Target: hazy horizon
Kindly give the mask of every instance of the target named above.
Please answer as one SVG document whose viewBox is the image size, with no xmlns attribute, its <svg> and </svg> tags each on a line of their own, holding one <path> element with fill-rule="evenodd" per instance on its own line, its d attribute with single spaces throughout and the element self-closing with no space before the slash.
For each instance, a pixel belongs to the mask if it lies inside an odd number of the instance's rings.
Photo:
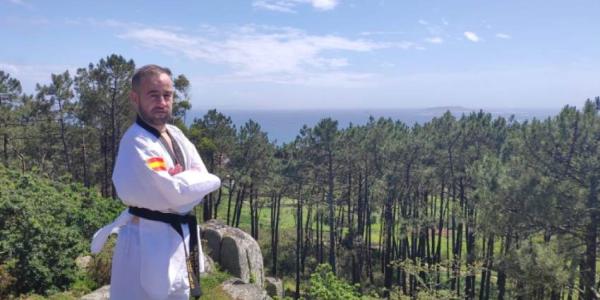
<svg viewBox="0 0 600 300">
<path fill-rule="evenodd" d="M 334 109 L 330 110 L 324 109 L 274 110 L 217 109 L 217 111 L 231 118 L 233 123 L 238 129 L 251 119 L 258 123 L 263 131 L 267 132 L 270 141 L 276 140 L 280 144 L 293 141 L 304 124 L 313 128 L 321 119 L 329 117 L 338 121 L 338 128 L 347 128 L 349 124 L 358 125 L 365 125 L 371 116 L 377 119 L 381 117 L 399 120 L 411 127 L 416 123 L 422 124 L 442 115 L 447 110 L 442 107 L 438 109 L 389 109 L 385 110 L 371 109 Z M 558 114 L 561 108 L 551 109 L 521 109 L 517 110 L 507 109 L 498 109 L 484 112 L 491 113 L 494 118 L 501 116 L 507 118 L 513 115 L 517 121 L 530 120 L 534 118 L 541 119 Z M 200 109 L 192 109 L 186 116 L 186 124 L 191 124 L 195 118 L 201 119 L 208 110 Z M 463 114 L 476 110 L 460 110 L 450 110 L 455 117 L 459 117 Z"/>
<path fill-rule="evenodd" d="M 581 107 L 585 104 L 585 99 L 579 104 L 567 104 L 560 106 L 525 106 L 521 107 L 517 106 L 511 107 L 504 107 L 500 106 L 494 107 L 470 107 L 458 105 L 425 106 L 421 107 L 416 106 L 412 107 L 362 107 L 272 107 L 274 108 L 267 107 L 247 108 L 241 107 L 227 108 L 229 107 L 206 106 L 192 107 L 190 111 L 199 111 L 197 110 L 207 111 L 211 109 L 233 111 L 328 111 L 337 110 L 341 111 L 348 110 L 433 110 L 456 109 L 473 111 L 473 110 L 477 111 L 481 110 L 485 111 L 496 110 L 532 110 L 530 109 L 552 110 L 556 109 L 559 110 L 563 108 L 567 105 Z"/>
</svg>

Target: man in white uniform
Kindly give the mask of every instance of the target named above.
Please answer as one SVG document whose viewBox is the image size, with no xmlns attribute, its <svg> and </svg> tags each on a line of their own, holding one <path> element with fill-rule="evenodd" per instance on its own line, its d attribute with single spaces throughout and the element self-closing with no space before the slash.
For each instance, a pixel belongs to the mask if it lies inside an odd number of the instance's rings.
<svg viewBox="0 0 600 300">
<path fill-rule="evenodd" d="M 138 114 L 136 122 L 127 130 L 121 141 L 113 176 L 113 182 L 119 197 L 129 207 L 113 223 L 102 228 L 94 236 L 92 243 L 92 253 L 99 252 L 111 232 L 119 234 L 113 257 L 111 277 L 111 299 L 188 299 L 190 295 L 198 297 L 200 293 L 199 274 L 205 268 L 195 216 L 189 215 L 194 206 L 200 203 L 203 197 L 220 186 L 220 179 L 208 172 L 196 149 L 177 127 L 167 124 L 171 117 L 174 92 L 170 69 L 148 64 L 137 70 L 132 79 L 131 101 Z"/>
</svg>

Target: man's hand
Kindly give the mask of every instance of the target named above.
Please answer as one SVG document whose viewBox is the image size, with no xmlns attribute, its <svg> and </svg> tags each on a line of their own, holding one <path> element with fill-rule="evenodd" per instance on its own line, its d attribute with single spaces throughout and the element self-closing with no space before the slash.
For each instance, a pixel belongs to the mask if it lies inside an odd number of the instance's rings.
<svg viewBox="0 0 600 300">
<path fill-rule="evenodd" d="M 172 176 L 173 176 L 183 171 L 183 167 L 179 164 L 178 163 L 175 167 L 168 169 L 168 173 Z"/>
</svg>

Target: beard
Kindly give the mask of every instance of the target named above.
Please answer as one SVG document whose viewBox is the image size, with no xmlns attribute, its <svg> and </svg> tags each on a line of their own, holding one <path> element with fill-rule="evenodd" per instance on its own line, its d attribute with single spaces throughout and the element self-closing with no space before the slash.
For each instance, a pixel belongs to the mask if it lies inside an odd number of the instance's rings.
<svg viewBox="0 0 600 300">
<path fill-rule="evenodd" d="M 163 126 L 168 123 L 167 122 L 171 120 L 172 116 L 172 112 L 169 110 L 167 110 L 163 112 L 154 112 L 150 111 L 150 112 L 144 110 L 140 107 L 138 107 L 138 111 L 143 120 L 150 125 L 159 127 Z"/>
</svg>

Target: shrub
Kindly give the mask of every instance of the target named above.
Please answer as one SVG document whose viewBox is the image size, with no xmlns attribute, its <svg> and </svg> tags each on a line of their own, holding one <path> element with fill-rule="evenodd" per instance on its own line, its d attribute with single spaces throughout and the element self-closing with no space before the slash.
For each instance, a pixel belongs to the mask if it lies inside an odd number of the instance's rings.
<svg viewBox="0 0 600 300">
<path fill-rule="evenodd" d="M 0 235 L 0 260 L 2 264 L 0 274 L 0 282 L 3 286 L 3 293 L 16 295 L 34 292 L 38 294 L 47 295 L 69 288 L 80 276 L 74 260 L 81 254 L 89 252 L 89 244 L 93 232 L 116 216 L 122 207 L 117 200 L 101 198 L 97 192 L 75 184 L 66 184 L 54 182 L 27 174 L 23 174 L 0 167 Z"/>
<path fill-rule="evenodd" d="M 361 299 L 361 295 L 358 291 L 358 286 L 354 286 L 341 279 L 338 279 L 332 271 L 330 264 L 320 264 L 316 269 L 314 273 L 310 275 L 310 283 L 308 293 L 308 299 L 331 300 L 341 299 L 356 300 Z"/>
</svg>

